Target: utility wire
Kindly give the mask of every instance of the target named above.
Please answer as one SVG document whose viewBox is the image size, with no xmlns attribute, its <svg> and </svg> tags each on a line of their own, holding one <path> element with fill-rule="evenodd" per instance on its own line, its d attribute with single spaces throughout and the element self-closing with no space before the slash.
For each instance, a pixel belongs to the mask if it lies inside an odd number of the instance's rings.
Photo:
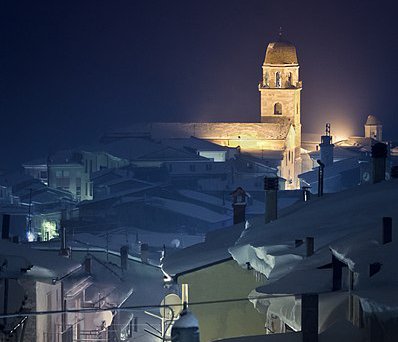
<svg viewBox="0 0 398 342">
<path fill-rule="evenodd" d="M 147 309 L 155 309 L 177 307 L 181 307 L 183 304 L 171 304 L 169 305 L 148 305 L 128 306 L 122 307 L 94 308 L 73 309 L 59 310 L 37 311 L 23 312 L 19 313 L 5 314 L 0 315 L 0 319 L 5 318 L 12 318 L 30 316 L 48 315 L 70 313 L 88 313 L 92 312 L 115 311 L 135 311 Z M 284 295 L 269 295 L 250 297 L 227 299 L 215 300 L 203 301 L 187 303 L 188 306 L 206 305 L 213 304 L 223 303 L 240 302 L 249 300 L 270 299 L 281 298 L 295 296 L 294 294 Z"/>
</svg>

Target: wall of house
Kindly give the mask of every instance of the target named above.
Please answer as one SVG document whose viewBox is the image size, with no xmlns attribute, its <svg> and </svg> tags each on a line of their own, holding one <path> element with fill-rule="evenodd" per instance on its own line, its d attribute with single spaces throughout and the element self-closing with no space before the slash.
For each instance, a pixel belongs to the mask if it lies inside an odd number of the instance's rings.
<svg viewBox="0 0 398 342">
<path fill-rule="evenodd" d="M 24 303 L 23 309 L 27 311 L 36 311 L 36 291 L 35 280 L 26 278 L 18 279 L 19 282 L 25 290 L 26 296 L 25 305 Z M 38 316 L 31 316 L 27 318 L 25 325 L 25 329 L 24 336 L 26 341 L 36 342 L 36 321 Z"/>
<path fill-rule="evenodd" d="M 45 184 L 49 183 L 48 182 L 48 173 L 47 166 L 46 164 L 44 165 L 28 165 L 30 166 L 23 165 L 25 172 L 25 174 L 27 174 L 31 176 L 36 179 L 38 179 L 44 183 Z"/>
<path fill-rule="evenodd" d="M 265 278 L 257 278 L 252 270 L 247 270 L 242 268 L 233 260 L 199 270 L 179 277 L 178 284 L 189 284 L 189 301 L 194 302 L 218 300 L 241 298 L 246 298 L 251 290 L 265 283 Z M 254 309 L 253 305 L 249 300 L 245 301 L 191 306 L 189 308 L 197 318 L 199 322 L 200 332 L 200 340 L 203 342 L 217 339 L 248 335 L 256 335 L 265 333 L 265 316 Z"/>
<path fill-rule="evenodd" d="M 36 311 L 61 310 L 62 308 L 62 298 L 61 283 L 57 282 L 54 284 L 37 281 L 35 286 L 36 292 Z M 61 313 L 60 315 L 40 315 L 36 317 L 36 342 L 57 342 L 61 341 L 60 337 L 62 321 Z"/>
<path fill-rule="evenodd" d="M 78 164 L 62 164 L 58 165 L 49 165 L 49 186 L 52 188 L 56 188 L 66 190 L 72 193 L 75 199 L 79 201 L 84 200 L 91 200 L 93 197 L 92 183 L 90 181 L 90 174 L 85 171 L 84 165 Z"/>
</svg>

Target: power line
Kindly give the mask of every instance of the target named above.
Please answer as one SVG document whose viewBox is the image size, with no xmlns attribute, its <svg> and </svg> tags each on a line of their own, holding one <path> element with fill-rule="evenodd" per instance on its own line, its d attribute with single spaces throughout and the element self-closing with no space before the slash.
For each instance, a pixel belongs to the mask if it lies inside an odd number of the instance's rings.
<svg viewBox="0 0 398 342">
<path fill-rule="evenodd" d="M 0 315 L 0 319 L 5 318 L 11 318 L 24 317 L 44 315 L 49 315 L 71 313 L 89 313 L 93 312 L 116 311 L 122 312 L 125 311 L 131 311 L 149 309 L 155 309 L 177 307 L 181 307 L 183 304 L 171 304 L 169 305 L 148 305 L 128 306 L 122 307 L 94 308 L 73 309 L 59 310 L 35 311 L 20 313 L 6 314 Z M 251 300 L 268 299 L 281 298 L 295 296 L 293 293 L 289 295 L 268 295 L 252 297 L 235 298 L 231 299 L 225 299 L 204 301 L 194 302 L 188 303 L 188 306 L 206 305 L 224 303 L 239 302 Z"/>
</svg>

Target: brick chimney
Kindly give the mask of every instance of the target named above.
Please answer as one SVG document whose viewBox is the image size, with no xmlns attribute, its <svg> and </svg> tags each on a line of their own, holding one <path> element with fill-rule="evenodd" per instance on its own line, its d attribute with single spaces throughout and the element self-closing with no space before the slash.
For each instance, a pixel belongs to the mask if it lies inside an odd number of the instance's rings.
<svg viewBox="0 0 398 342">
<path fill-rule="evenodd" d="M 248 196 L 244 189 L 242 187 L 238 187 L 236 190 L 231 193 L 233 201 L 232 205 L 233 209 L 233 224 L 243 223 L 246 219 L 245 213 L 246 209 L 247 201 L 247 196 Z"/>
<path fill-rule="evenodd" d="M 382 245 L 392 242 L 392 217 L 383 217 L 382 223 L 383 221 L 382 232 Z"/>
<path fill-rule="evenodd" d="M 318 294 L 314 293 L 315 294 L 301 294 L 301 322 L 302 342 L 318 342 L 318 330 L 319 308 L 319 298 Z"/>
<path fill-rule="evenodd" d="M 148 244 L 144 243 L 142 243 L 140 247 L 141 259 L 143 263 L 148 263 L 149 249 L 149 248 Z"/>
<path fill-rule="evenodd" d="M 2 223 L 2 238 L 3 240 L 7 240 L 9 239 L 10 227 L 10 215 L 8 214 L 3 214 Z"/>
<path fill-rule="evenodd" d="M 306 257 L 309 257 L 313 255 L 314 253 L 314 237 L 307 237 L 305 238 L 306 248 Z"/>
<path fill-rule="evenodd" d="M 377 183 L 382 181 L 385 180 L 386 166 L 386 160 L 388 152 L 387 147 L 387 145 L 383 143 L 377 143 L 372 146 L 372 177 L 373 183 Z"/>
<path fill-rule="evenodd" d="M 122 270 L 127 270 L 128 268 L 128 262 L 129 246 L 125 245 L 121 247 L 120 250 L 121 266 Z"/>
<path fill-rule="evenodd" d="M 84 267 L 84 271 L 88 274 L 92 274 L 92 257 L 90 255 L 86 255 L 83 265 Z"/>
<path fill-rule="evenodd" d="M 265 177 L 264 179 L 265 201 L 265 223 L 268 223 L 273 221 L 277 219 L 278 214 L 277 201 L 277 194 L 279 186 L 279 178 L 277 177 Z"/>
</svg>

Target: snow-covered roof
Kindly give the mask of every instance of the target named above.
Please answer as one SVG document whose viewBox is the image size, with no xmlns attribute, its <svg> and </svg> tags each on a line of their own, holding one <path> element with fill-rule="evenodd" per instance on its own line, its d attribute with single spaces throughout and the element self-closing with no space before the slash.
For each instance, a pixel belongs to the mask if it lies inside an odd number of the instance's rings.
<svg viewBox="0 0 398 342">
<path fill-rule="evenodd" d="M 163 261 L 162 269 L 169 275 L 174 277 L 197 269 L 231 259 L 228 249 L 236 240 L 240 235 L 244 228 L 244 224 L 238 224 L 231 227 L 220 229 L 207 234 L 205 242 L 188 247 L 167 256 Z"/>
<path fill-rule="evenodd" d="M 40 278 L 59 279 L 76 270 L 81 267 L 80 263 L 64 257 L 55 255 L 53 252 L 45 252 L 36 250 L 26 245 L 15 244 L 4 240 L 0 240 L 0 258 L 8 260 L 7 272 L 21 273 L 21 269 L 29 269 L 26 274 L 26 276 Z"/>
<path fill-rule="evenodd" d="M 354 157 L 358 158 L 362 155 L 360 151 L 347 148 L 343 146 L 335 146 L 333 149 L 333 156 L 335 160 L 337 159 L 341 159 L 354 158 Z M 315 151 L 308 152 L 311 157 L 311 158 L 315 160 L 320 159 L 321 151 L 319 150 Z"/>
<path fill-rule="evenodd" d="M 204 139 L 227 139 L 236 138 L 239 136 L 248 136 L 254 139 L 264 139 L 281 140 L 285 139 L 289 132 L 291 125 L 290 119 L 285 117 L 268 117 L 269 122 L 253 123 L 219 122 L 199 122 L 195 123 L 179 122 L 174 122 L 138 123 L 126 128 L 122 128 L 117 132 L 108 134 L 108 137 L 139 136 L 150 136 L 156 139 L 166 138 L 172 136 L 176 138 L 187 138 L 191 136 L 195 136 Z"/>
<path fill-rule="evenodd" d="M 393 237 L 393 241 L 386 244 L 382 244 L 381 239 L 381 219 L 379 223 L 373 229 L 369 229 L 362 233 L 353 235 L 346 239 L 331 244 L 330 248 L 333 255 L 346 264 L 352 271 L 356 272 L 357 277 L 353 293 L 361 299 L 361 303 L 364 311 L 375 312 L 382 315 L 392 311 L 398 314 L 398 271 L 396 267 L 396 261 L 398 258 L 398 241 Z M 370 277 L 369 269 L 370 265 L 376 263 L 380 264 L 380 270 Z"/>
<path fill-rule="evenodd" d="M 300 252 L 293 249 L 295 239 L 301 239 L 309 236 L 315 238 L 315 244 L 316 252 L 340 240 L 345 240 L 348 236 L 380 227 L 381 216 L 392 216 L 394 220 L 398 220 L 398 215 L 395 209 L 396 195 L 398 188 L 398 182 L 394 180 L 377 184 L 363 185 L 338 193 L 327 195 L 321 198 L 315 198 L 307 202 L 301 202 L 286 209 L 277 220 L 265 225 L 258 219 L 252 220 L 250 229 L 246 230 L 235 246 L 230 249 L 230 253 L 239 264 L 244 265 L 249 261 L 253 268 L 269 277 L 278 276 L 278 278 L 295 267 L 304 258 Z"/>
<path fill-rule="evenodd" d="M 152 197 L 146 200 L 146 204 L 155 207 L 161 208 L 175 212 L 184 215 L 193 217 L 206 222 L 213 223 L 221 222 L 230 220 L 231 216 L 224 214 L 219 213 L 198 205 L 186 202 L 174 200 L 166 198 L 160 197 Z"/>
<path fill-rule="evenodd" d="M 232 148 L 226 146 L 222 146 L 209 141 L 192 136 L 188 138 L 170 138 L 162 139 L 162 142 L 167 145 L 177 148 L 186 148 L 191 149 L 197 151 L 218 151 L 222 152 L 227 151 Z"/>
<path fill-rule="evenodd" d="M 350 170 L 361 167 L 360 166 L 357 158 L 349 158 L 334 162 L 332 165 L 325 166 L 324 171 L 324 179 L 332 178 L 341 173 Z M 318 181 L 318 166 L 312 170 L 301 174 L 297 177 L 303 179 L 310 184 Z"/>
</svg>

